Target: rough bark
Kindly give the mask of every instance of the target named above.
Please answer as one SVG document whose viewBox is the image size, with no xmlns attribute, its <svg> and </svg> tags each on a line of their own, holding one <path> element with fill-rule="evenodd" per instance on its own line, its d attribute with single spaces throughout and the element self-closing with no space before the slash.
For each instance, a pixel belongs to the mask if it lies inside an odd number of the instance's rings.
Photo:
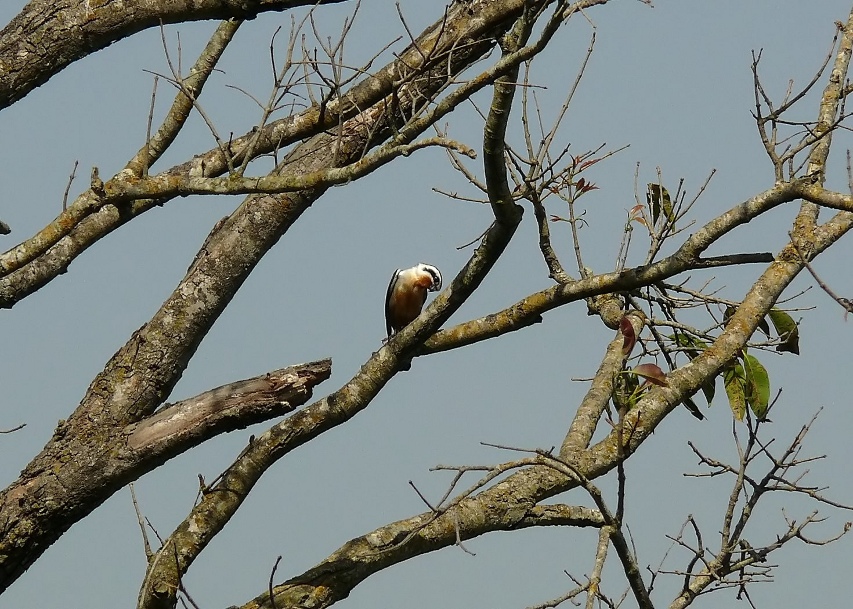
<svg viewBox="0 0 853 609">
<path fill-rule="evenodd" d="M 112 2 L 108 0 L 32 0 L 0 33 L 0 109 L 12 105 L 75 61 L 145 29 L 163 24 L 212 19 L 250 19 L 264 11 L 281 11 L 300 6 L 336 3 L 344 0 L 215 0 L 205 0 L 190 2 L 175 2 L 167 0 L 133 0 L 126 2 Z"/>
<path fill-rule="evenodd" d="M 250 425 L 289 413 L 309 399 L 314 385 L 327 379 L 331 373 L 331 360 L 326 360 L 272 371 L 260 376 L 228 384 L 174 404 L 167 404 L 150 417 L 125 429 L 127 435 L 126 452 L 141 455 L 146 459 L 163 460 L 185 451 L 218 434 L 244 428 Z"/>
<path fill-rule="evenodd" d="M 468 7 L 458 7 L 422 34 L 392 62 L 366 77 L 348 91 L 324 105 L 313 106 L 301 113 L 263 126 L 258 135 L 252 131 L 230 142 L 237 163 L 253 142 L 252 157 L 268 153 L 335 127 L 379 102 L 404 86 L 419 88 L 418 79 L 431 80 L 423 93 L 427 95 L 448 83 L 447 63 L 452 64 L 451 75 L 461 72 L 472 62 L 471 58 L 480 56 L 494 47 L 496 34 L 522 10 L 524 3 L 520 0 L 503 0 L 499 2 L 477 2 Z M 90 189 L 85 192 L 52 222 L 36 235 L 0 256 L 0 308 L 10 308 L 67 270 L 73 260 L 100 239 L 145 212 L 168 202 L 170 197 L 145 197 L 119 205 L 109 204 L 101 194 Z M 229 169 L 219 148 L 214 148 L 162 173 L 164 179 L 179 180 L 199 176 L 219 176 Z M 139 153 L 124 170 L 103 185 L 106 189 L 112 181 L 136 183 L 141 175 Z M 491 83 L 486 79 L 481 79 L 480 88 Z M 590 0 L 589 4 L 600 4 L 603 0 Z"/>
<path fill-rule="evenodd" d="M 295 146 L 271 175 L 252 184 L 240 176 L 211 180 L 228 170 L 220 150 L 150 178 L 145 160 L 135 156 L 122 173 L 81 196 L 44 236 L 0 257 L 0 306 L 10 306 L 52 279 L 93 242 L 145 210 L 187 192 L 255 192 L 213 230 L 177 288 L 158 311 L 105 365 L 68 421 L 61 421 L 49 443 L 0 497 L 0 593 L 62 534 L 126 483 L 212 436 L 293 411 L 310 398 L 313 386 L 330 376 L 329 360 L 279 370 L 161 408 L 205 336 L 259 261 L 331 184 L 364 175 L 365 152 L 389 140 L 401 152 L 432 123 L 412 119 L 428 107 L 442 108 L 437 96 L 452 83 L 456 91 L 466 87 L 453 79 L 499 42 L 505 58 L 524 45 L 543 2 L 473 0 L 455 3 L 445 18 L 431 27 L 396 61 L 363 80 L 346 95 L 234 141 L 235 154 L 260 154 L 286 144 Z M 504 311 L 432 335 L 479 285 L 509 243 L 522 217 L 507 178 L 505 138 L 518 76 L 518 63 L 481 78 L 495 89 L 484 133 L 484 168 L 495 222 L 453 282 L 418 319 L 379 349 L 347 384 L 255 437 L 151 559 L 140 593 L 140 608 L 174 607 L 182 576 L 211 539 L 224 527 L 267 468 L 282 456 L 357 415 L 412 358 L 477 342 L 536 323 L 547 310 L 586 298 L 607 294 L 610 312 L 596 311 L 611 328 L 622 316 L 620 293 L 699 268 L 758 262 L 768 265 L 715 340 L 699 355 L 667 376 L 667 385 L 651 389 L 623 416 L 630 435 L 613 428 L 591 446 L 625 359 L 620 334 L 610 343 L 588 394 L 580 404 L 558 455 L 569 471 L 552 467 L 543 454 L 492 486 L 481 486 L 446 507 L 390 524 L 348 542 L 319 565 L 248 602 L 247 607 L 325 607 L 345 597 L 360 581 L 391 565 L 487 532 L 533 526 L 611 526 L 600 512 L 572 506 L 542 506 L 537 503 L 611 471 L 647 441 L 669 413 L 740 354 L 758 325 L 810 257 L 822 252 L 853 228 L 853 197 L 825 191 L 822 187 L 830 134 L 815 143 L 806 177 L 781 182 L 696 229 L 671 256 L 641 267 L 569 281 L 531 295 Z M 159 22 L 253 14 L 297 6 L 304 2 L 220 2 L 124 4 L 33 1 L 0 35 L 0 109 L 87 53 Z M 793 241 L 769 262 L 766 253 L 703 259 L 703 253 L 723 236 L 773 208 L 800 198 L 806 201 L 794 226 Z M 853 42 L 851 17 L 821 107 L 819 127 L 830 129 L 836 119 Z M 817 225 L 818 205 L 840 210 L 828 223 Z M 631 318 L 638 334 L 643 320 Z"/>
<path fill-rule="evenodd" d="M 478 286 L 508 245 L 521 219 L 522 209 L 512 200 L 504 172 L 496 171 L 488 178 L 495 221 L 483 237 L 481 244 L 451 284 L 428 308 L 424 314 L 398 333 L 363 365 L 358 374 L 336 391 L 270 429 L 255 440 L 222 475 L 219 481 L 168 538 L 150 562 L 138 603 L 139 609 L 163 609 L 175 606 L 181 579 L 199 554 L 237 511 L 248 493 L 263 473 L 278 459 L 324 432 L 347 421 L 364 409 L 398 371 L 409 364 L 414 349 L 452 314 Z M 492 165 L 503 162 L 505 127 L 505 115 L 511 104 L 513 87 L 502 87 L 502 93 L 494 103 L 493 114 L 503 113 L 504 120 L 494 121 L 494 133 L 484 139 L 484 155 Z M 514 76 L 511 69 L 508 78 Z"/>
<path fill-rule="evenodd" d="M 21 478 L 0 496 L 0 591 L 6 587 L 72 524 L 87 514 L 133 477 L 116 457 L 113 433 L 150 416 L 169 394 L 206 334 L 260 259 L 326 189 L 322 187 L 281 195 L 251 196 L 210 236 L 184 279 L 152 319 L 119 350 L 93 382 L 74 414 L 63 424 L 39 456 L 24 471 Z M 448 52 L 438 53 L 438 59 L 407 84 L 409 95 L 401 96 L 392 103 L 381 102 L 340 127 L 339 133 L 318 135 L 296 146 L 275 171 L 276 175 L 301 175 L 357 161 L 363 153 L 400 129 L 404 122 L 446 85 L 449 79 L 472 64 L 494 45 L 495 28 L 510 22 L 523 5 L 522 1 L 484 2 L 458 8 L 423 34 Z M 482 15 L 475 8 L 491 16 L 490 27 L 484 31 Z M 429 127 L 428 123 L 410 134 L 411 139 Z M 59 472 L 50 467 L 55 463 L 66 464 Z M 127 221 L 116 209 L 116 222 Z"/>
<path fill-rule="evenodd" d="M 216 435 L 280 415 L 305 403 L 311 398 L 314 386 L 327 379 L 331 372 L 331 361 L 325 360 L 271 372 L 267 375 L 214 390 L 208 394 L 166 408 L 141 424 L 122 425 L 123 418 L 104 408 L 96 413 L 100 416 L 90 418 L 77 414 L 68 421 L 60 421 L 46 449 L 29 464 L 18 480 L 0 494 L 0 589 L 4 590 L 54 541 L 75 522 L 87 515 L 117 490 L 175 456 Z M 116 408 L 129 406 L 114 396 Z M 248 385 L 255 393 L 245 392 Z"/>
</svg>

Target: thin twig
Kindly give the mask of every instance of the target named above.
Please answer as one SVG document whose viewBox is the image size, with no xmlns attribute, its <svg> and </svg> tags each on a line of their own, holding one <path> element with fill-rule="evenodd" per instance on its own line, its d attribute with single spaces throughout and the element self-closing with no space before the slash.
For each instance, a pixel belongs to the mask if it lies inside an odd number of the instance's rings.
<svg viewBox="0 0 853 609">
<path fill-rule="evenodd" d="M 142 536 L 144 552 L 148 563 L 154 555 L 154 553 L 151 549 L 145 525 L 145 519 L 142 514 L 139 506 L 135 492 L 135 486 L 132 481 L 129 485 L 133 506 L 135 511 Z"/>
<path fill-rule="evenodd" d="M 70 175 L 64 192 L 62 206 L 63 211 L 67 211 L 67 201 L 70 189 L 73 182 L 76 176 L 76 170 L 78 166 L 79 161 L 75 160 L 73 169 Z"/>
</svg>

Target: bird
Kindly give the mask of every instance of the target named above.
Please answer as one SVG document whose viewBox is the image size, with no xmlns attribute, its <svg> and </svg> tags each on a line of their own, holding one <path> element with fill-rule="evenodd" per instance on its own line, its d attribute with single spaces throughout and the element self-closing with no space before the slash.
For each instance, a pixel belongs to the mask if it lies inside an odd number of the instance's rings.
<svg viewBox="0 0 853 609">
<path fill-rule="evenodd" d="M 413 321 L 420 314 L 426 299 L 427 291 L 435 292 L 441 289 L 442 281 L 441 273 L 434 265 L 420 263 L 413 267 L 405 269 L 396 269 L 393 274 L 386 293 L 385 306 L 386 332 L 389 338 Z"/>
</svg>

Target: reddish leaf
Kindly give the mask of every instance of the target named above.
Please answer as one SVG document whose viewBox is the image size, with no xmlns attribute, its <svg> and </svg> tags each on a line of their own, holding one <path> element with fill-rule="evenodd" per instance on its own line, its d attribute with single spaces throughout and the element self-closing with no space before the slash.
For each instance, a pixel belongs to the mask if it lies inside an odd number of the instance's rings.
<svg viewBox="0 0 853 609">
<path fill-rule="evenodd" d="M 633 326 L 627 316 L 623 316 L 620 322 L 620 331 L 623 336 L 623 349 L 622 347 L 623 356 L 627 357 L 632 351 L 637 342 L 637 338 Z"/>
<path fill-rule="evenodd" d="M 601 160 L 600 158 L 595 158 L 590 160 L 582 162 L 577 170 L 580 171 L 590 166 L 595 164 Z"/>
<path fill-rule="evenodd" d="M 576 188 L 582 191 L 584 188 L 586 183 L 584 179 L 585 178 L 580 178 L 575 184 Z"/>
<path fill-rule="evenodd" d="M 633 372 L 647 381 L 656 385 L 663 386 L 667 386 L 666 374 L 656 364 L 647 363 L 645 364 L 640 364 L 633 369 Z"/>
<path fill-rule="evenodd" d="M 648 228 L 648 224 L 644 212 L 644 207 L 639 204 L 631 208 L 628 213 L 629 222 L 636 222 Z"/>
</svg>

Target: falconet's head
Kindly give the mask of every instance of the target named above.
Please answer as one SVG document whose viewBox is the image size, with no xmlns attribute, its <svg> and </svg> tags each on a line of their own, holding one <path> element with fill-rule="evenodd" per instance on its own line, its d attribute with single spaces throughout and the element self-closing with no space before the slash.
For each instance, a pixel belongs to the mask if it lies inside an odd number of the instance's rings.
<svg viewBox="0 0 853 609">
<path fill-rule="evenodd" d="M 414 268 L 419 273 L 429 275 L 431 282 L 427 289 L 434 292 L 440 290 L 442 285 L 442 277 L 440 271 L 435 266 L 424 263 L 420 263 Z"/>
</svg>

